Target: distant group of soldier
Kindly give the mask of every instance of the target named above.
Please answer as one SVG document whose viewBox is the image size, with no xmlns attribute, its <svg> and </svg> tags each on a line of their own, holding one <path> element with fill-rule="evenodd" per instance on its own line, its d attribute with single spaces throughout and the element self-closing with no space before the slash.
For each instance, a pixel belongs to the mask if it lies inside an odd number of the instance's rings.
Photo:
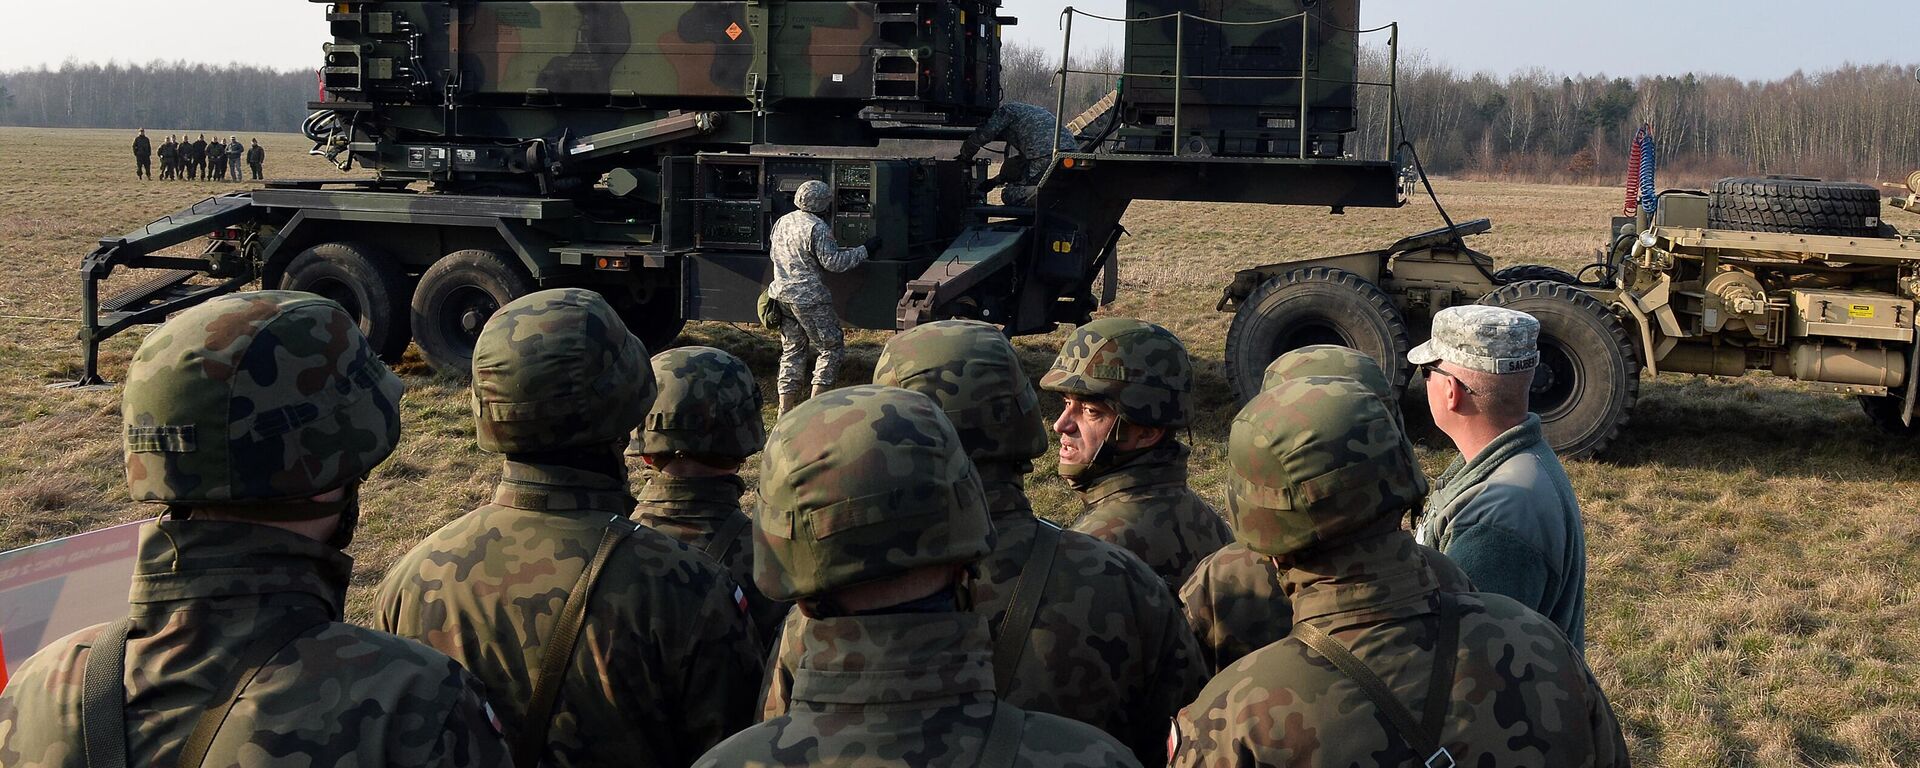
<svg viewBox="0 0 1920 768">
<path fill-rule="evenodd" d="M 782 363 L 779 420 L 764 432 L 760 388 L 741 359 L 708 346 L 649 353 L 596 292 L 550 288 L 507 303 L 482 328 L 474 353 L 470 399 L 479 449 L 502 456 L 501 479 L 488 502 L 432 534 L 395 563 L 377 589 L 371 629 L 341 622 L 352 561 L 342 552 L 360 523 L 390 529 L 405 509 L 360 509 L 360 484 L 399 444 L 401 387 L 340 306 L 311 294 L 271 291 L 221 297 L 180 314 L 145 340 L 130 366 L 122 410 L 129 487 L 134 497 L 168 509 L 143 535 L 130 617 L 71 635 L 34 656 L 0 696 L 0 762 L 8 766 L 202 764 L 629 766 L 1627 765 L 1622 730 L 1583 658 L 1585 548 L 1576 499 L 1526 403 L 1539 323 L 1506 308 L 1455 307 L 1436 315 L 1431 341 L 1412 351 L 1435 422 L 1463 453 L 1436 481 L 1423 476 L 1401 421 L 1392 381 L 1375 361 L 1346 347 L 1314 346 L 1284 354 L 1230 426 L 1225 517 L 1188 486 L 1194 371 L 1182 341 L 1151 322 L 1107 317 L 1075 329 L 1038 385 L 1065 400 L 1049 436 L 1035 384 L 998 328 L 971 320 L 933 322 L 895 336 L 881 351 L 871 385 L 834 389 L 832 359 L 816 359 L 810 389 Z M 848 259 L 804 217 L 776 229 L 779 303 L 824 304 L 811 282 Z M 1025 488 L 1049 447 L 1086 509 L 1068 530 L 1035 516 Z M 820 343 L 832 309 L 789 317 L 806 344 Z M 758 509 L 745 513 L 740 470 L 759 453 Z M 637 493 L 629 485 L 629 459 L 644 469 Z"/>
<path fill-rule="evenodd" d="M 250 145 L 243 145 L 236 134 L 223 141 L 216 135 L 210 142 L 204 132 L 191 141 L 185 134 L 178 137 L 171 135 L 156 149 L 144 130 L 140 128 L 132 145 L 136 166 L 136 179 L 154 179 L 153 160 L 157 153 L 160 167 L 160 180 L 176 180 L 241 181 L 245 179 L 242 167 L 243 161 L 253 180 L 262 180 L 266 152 L 257 139 L 252 139 Z"/>
</svg>

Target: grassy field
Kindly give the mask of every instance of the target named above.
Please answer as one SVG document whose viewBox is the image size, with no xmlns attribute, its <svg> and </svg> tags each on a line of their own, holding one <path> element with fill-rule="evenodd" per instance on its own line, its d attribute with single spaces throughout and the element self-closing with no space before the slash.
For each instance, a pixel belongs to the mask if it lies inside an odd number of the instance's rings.
<svg viewBox="0 0 1920 768">
<path fill-rule="evenodd" d="M 1905 765 L 1920 763 L 1920 578 L 1920 446 L 1882 436 L 1849 401 L 1766 378 L 1720 381 L 1673 376 L 1647 382 L 1631 425 L 1608 455 L 1568 466 L 1585 511 L 1589 551 L 1589 661 L 1613 700 L 1639 764 L 1674 766 Z M 154 513 L 124 500 L 117 435 L 118 391 L 48 391 L 78 372 L 76 266 L 100 237 L 121 233 L 231 185 L 133 181 L 128 132 L 0 130 L 0 429 L 0 550 Z M 1211 310 L 1232 270 L 1256 264 L 1374 247 L 1439 223 L 1430 203 L 1418 201 L 1401 210 L 1348 212 L 1233 205 L 1137 204 L 1125 222 L 1133 237 L 1123 243 L 1123 299 L 1111 312 L 1159 321 L 1186 339 L 1199 369 L 1195 486 L 1219 504 L 1223 491 L 1223 442 L 1233 405 L 1219 362 L 1230 317 Z M 361 617 L 381 571 L 421 536 L 482 501 L 498 470 L 473 444 L 464 391 L 411 357 L 399 368 L 409 387 L 403 445 L 365 489 L 366 522 L 352 551 L 358 560 L 351 610 Z M 1506 264 L 1526 261 L 1573 267 L 1589 260 L 1620 197 L 1616 189 L 1441 182 L 1438 187 L 1454 218 L 1491 217 L 1497 226 L 1476 244 Z M 778 344 L 766 332 L 695 323 L 681 341 L 718 345 L 744 355 L 770 385 Z M 264 136 L 272 176 L 336 175 L 295 136 Z M 1046 465 L 1029 482 L 1042 512 L 1065 521 L 1078 509 Z M 845 379 L 865 382 L 884 334 L 858 333 Z M 1043 371 L 1064 334 L 1018 340 L 1032 375 Z M 142 333 L 130 332 L 106 346 L 105 375 L 118 378 Z M 1437 473 L 1452 452 L 1430 448 L 1422 458 Z M 1920 226 L 1920 219 L 1893 211 L 1898 226 Z"/>
</svg>

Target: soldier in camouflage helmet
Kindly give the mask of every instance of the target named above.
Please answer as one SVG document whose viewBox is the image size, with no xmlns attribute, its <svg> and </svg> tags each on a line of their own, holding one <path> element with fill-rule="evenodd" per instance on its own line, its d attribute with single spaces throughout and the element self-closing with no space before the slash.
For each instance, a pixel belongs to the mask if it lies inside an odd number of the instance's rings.
<svg viewBox="0 0 1920 768">
<path fill-rule="evenodd" d="M 1063 395 L 1066 407 L 1053 426 L 1059 437 L 1059 473 L 1080 496 L 1086 510 L 1072 528 L 1121 546 L 1144 560 L 1175 593 L 1201 559 L 1230 542 L 1232 534 L 1218 514 L 1187 486 L 1189 449 L 1171 432 L 1190 422 L 1192 371 L 1187 353 L 1180 341 L 1163 327 L 1133 319 L 1106 318 L 1080 326 L 1067 340 L 1040 386 Z"/>
<path fill-rule="evenodd" d="M 997 701 L 987 618 L 964 610 L 967 570 L 992 550 L 995 537 L 979 480 L 952 425 L 928 396 L 892 387 L 860 386 L 830 392 L 796 408 L 775 426 L 762 461 L 763 506 L 755 519 L 756 576 L 761 589 L 774 598 L 797 600 L 800 650 L 792 682 L 792 709 L 730 738 L 699 761 L 700 766 L 897 765 L 990 765 L 1079 766 L 1138 765 L 1120 744 L 1092 726 Z"/>
<path fill-rule="evenodd" d="M 811 393 L 815 395 L 832 388 L 845 353 L 844 337 L 823 272 L 845 272 L 865 261 L 883 246 L 878 236 L 857 247 L 841 248 L 826 217 L 832 206 L 832 192 L 825 182 L 814 180 L 803 183 L 794 194 L 796 210 L 779 218 L 770 235 L 773 278 L 766 292 L 781 307 L 782 319 L 780 323 L 782 350 L 777 386 L 780 413 L 785 413 L 804 399 L 809 357 L 813 368 Z"/>
<path fill-rule="evenodd" d="M 1164 760 L 1164 726 L 1206 681 L 1192 638 L 1164 584 L 1145 564 L 1124 549 L 1077 532 L 1064 531 L 1035 516 L 1021 483 L 1048 444 L 1034 387 L 1022 371 L 1015 349 L 997 327 L 976 321 L 950 320 L 924 324 L 893 338 L 882 351 L 873 377 L 876 384 L 902 387 L 928 396 L 947 414 L 979 475 L 996 536 L 995 548 L 979 564 L 969 586 L 973 612 L 987 618 L 996 635 L 1025 630 L 1017 639 L 995 642 L 996 691 L 1001 699 L 1030 711 L 1060 715 L 1097 726 L 1131 748 L 1144 765 Z M 804 621 L 795 621 L 783 637 L 763 716 L 785 714 Z"/>
<path fill-rule="evenodd" d="M 723 350 L 702 346 L 676 348 L 652 357 L 652 374 L 660 390 L 627 452 L 639 456 L 647 467 L 645 485 L 641 488 L 633 520 L 672 537 L 722 564 L 742 591 L 760 643 L 764 648 L 773 641 L 790 604 L 765 597 L 753 583 L 751 522 L 740 506 L 746 485 L 737 473 L 747 458 L 760 451 L 765 439 L 761 417 L 762 395 L 746 363 Z"/>
<path fill-rule="evenodd" d="M 763 662 L 735 586 L 717 563 L 658 532 L 634 523 L 621 447 L 654 401 L 655 384 L 644 348 L 600 295 L 580 288 L 538 291 L 506 304 L 487 323 L 476 341 L 470 390 L 479 446 L 506 456 L 493 500 L 433 533 L 391 568 L 375 597 L 374 620 L 377 627 L 442 648 L 476 673 L 491 690 L 518 765 L 682 766 L 751 720 Z"/>
<path fill-rule="evenodd" d="M 130 365 L 122 411 L 127 479 L 134 500 L 167 505 L 165 514 L 141 532 L 128 619 L 81 630 L 42 649 L 18 669 L 0 697 L 0 765 L 19 767 L 110 765 L 282 765 L 291 755 L 314 765 L 399 766 L 505 766 L 511 764 L 477 681 L 450 658 L 419 644 L 341 622 L 353 561 L 342 551 L 357 522 L 358 485 L 393 450 L 399 436 L 401 383 L 377 358 L 354 321 L 339 305 L 311 294 L 271 291 L 219 297 L 174 317 L 146 338 Z"/>
<path fill-rule="evenodd" d="M 1262 556 L 1236 541 L 1204 559 L 1183 587 L 1179 597 L 1213 675 L 1248 654 L 1286 636 L 1293 623 L 1291 608 L 1280 588 L 1285 575 L 1271 557 Z M 1397 420 L 1398 410 L 1390 383 L 1373 359 L 1354 349 L 1333 345 L 1315 345 L 1287 352 L 1267 367 L 1262 390 L 1293 380 L 1333 376 L 1353 379 L 1371 391 Z M 1436 551 L 1421 546 L 1421 554 L 1439 579 L 1439 588 L 1452 592 L 1473 591 L 1472 583 L 1456 564 Z"/>
<path fill-rule="evenodd" d="M 1447 593 L 1400 521 L 1428 489 L 1408 443 L 1374 392 L 1350 378 L 1312 377 L 1285 382 L 1255 397 L 1234 420 L 1229 437 L 1229 505 L 1237 539 L 1254 552 L 1278 559 L 1295 626 L 1290 636 L 1256 651 L 1225 670 L 1178 716 L 1169 751 L 1175 766 L 1525 765 L 1626 766 L 1629 756 L 1611 707 L 1580 656 L 1557 626 L 1510 599 L 1489 593 Z"/>
</svg>

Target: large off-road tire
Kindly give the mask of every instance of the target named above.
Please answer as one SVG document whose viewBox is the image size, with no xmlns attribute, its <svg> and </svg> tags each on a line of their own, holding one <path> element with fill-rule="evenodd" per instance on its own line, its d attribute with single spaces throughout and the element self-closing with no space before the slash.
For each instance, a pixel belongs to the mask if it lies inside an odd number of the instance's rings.
<svg viewBox="0 0 1920 768">
<path fill-rule="evenodd" d="M 1709 200 L 1708 228 L 1728 230 L 1847 236 L 1876 236 L 1879 231 L 1880 200 L 1878 190 L 1867 184 L 1770 177 L 1766 178 L 1730 178 L 1717 181 Z"/>
<path fill-rule="evenodd" d="M 1384 292 L 1358 275 L 1345 270 L 1325 267 L 1306 267 L 1267 280 L 1242 302 L 1232 321 L 1226 341 L 1225 373 L 1240 404 L 1257 395 L 1266 367 L 1284 353 L 1302 347 L 1319 344 L 1339 344 L 1370 355 L 1380 364 L 1398 394 L 1407 383 L 1406 358 L 1410 345 L 1405 323 Z"/>
<path fill-rule="evenodd" d="M 283 270 L 278 285 L 280 289 L 310 292 L 338 302 L 355 319 L 377 355 L 388 362 L 397 362 L 404 353 L 411 336 L 407 300 L 410 290 L 405 277 L 394 263 L 372 247 L 361 243 L 329 242 L 312 246 L 295 256 Z"/>
<path fill-rule="evenodd" d="M 1564 270 L 1550 266 L 1534 264 L 1523 264 L 1503 268 L 1494 272 L 1493 279 L 1496 285 L 1505 285 L 1530 280 L 1543 280 L 1565 284 L 1575 284 L 1579 281 L 1574 275 Z"/>
<path fill-rule="evenodd" d="M 461 250 L 448 255 L 431 265 L 422 276 L 412 298 L 411 309 L 415 337 L 427 362 L 441 374 L 463 378 L 470 377 L 475 342 L 486 321 L 503 305 L 534 290 L 534 283 L 520 265 L 501 253 L 487 250 Z"/>
<path fill-rule="evenodd" d="M 1917 414 L 1912 425 L 1903 423 L 1901 414 L 1904 407 L 1904 396 L 1861 396 L 1857 398 L 1863 411 L 1870 421 L 1887 433 L 1898 436 L 1912 438 L 1920 437 L 1920 414 Z"/>
<path fill-rule="evenodd" d="M 1598 454 L 1615 438 L 1628 420 L 1639 390 L 1641 365 L 1619 319 L 1605 306 L 1577 287 L 1545 281 L 1527 281 L 1500 287 L 1481 299 L 1480 303 L 1506 307 L 1533 315 L 1541 324 L 1539 343 L 1540 359 L 1532 384 L 1529 410 L 1540 415 L 1547 443 L 1563 458 L 1576 458 Z"/>
</svg>

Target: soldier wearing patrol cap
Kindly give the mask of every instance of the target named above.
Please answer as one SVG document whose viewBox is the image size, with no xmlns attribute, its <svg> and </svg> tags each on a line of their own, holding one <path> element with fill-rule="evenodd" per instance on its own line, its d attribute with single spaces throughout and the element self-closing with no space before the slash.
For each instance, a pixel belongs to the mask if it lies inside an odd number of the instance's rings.
<svg viewBox="0 0 1920 768">
<path fill-rule="evenodd" d="M 1029 712 L 998 699 L 987 616 L 965 610 L 968 569 L 992 551 L 996 540 L 981 484 L 955 428 L 926 395 L 891 387 L 869 385 L 831 391 L 794 409 L 774 427 L 761 463 L 762 506 L 755 518 L 755 564 L 758 586 L 772 598 L 799 601 L 794 630 L 801 643 L 788 712 L 735 735 L 700 759 L 699 766 L 901 765 L 934 766 L 1138 766 L 1122 745 L 1093 726 L 1053 715 Z"/>
<path fill-rule="evenodd" d="M 1127 318 L 1104 318 L 1081 326 L 1068 338 L 1049 371 L 1041 378 L 1041 388 L 1062 394 L 1066 407 L 1053 426 L 1059 437 L 1059 473 L 1080 496 L 1086 510 L 1072 528 L 1118 545 L 1141 557 L 1162 579 L 1176 593 L 1201 559 L 1225 545 L 1233 535 L 1217 513 L 1187 486 L 1189 449 L 1173 434 L 1190 420 L 1192 372 L 1186 349 L 1172 333 L 1154 324 Z"/>
<path fill-rule="evenodd" d="M 1204 559 L 1180 591 L 1181 602 L 1213 675 L 1252 652 L 1286 636 L 1293 623 L 1291 608 L 1280 588 L 1285 575 L 1272 558 L 1255 553 L 1238 540 Z M 1319 377 L 1344 377 L 1363 384 L 1398 421 L 1398 408 L 1390 382 L 1372 358 L 1356 350 L 1336 345 L 1313 345 L 1285 353 L 1267 367 L 1263 381 L 1263 391 L 1290 381 Z M 1439 589 L 1451 592 L 1473 591 L 1471 580 L 1446 556 L 1422 546 L 1419 553 L 1437 576 Z"/>
<path fill-rule="evenodd" d="M 1262 648 L 1226 669 L 1178 716 L 1169 747 L 1174 766 L 1430 766 L 1479 765 L 1627 766 L 1629 756 L 1613 711 L 1579 654 L 1554 624 L 1509 598 L 1497 594 L 1447 591 L 1400 520 L 1428 490 L 1410 446 L 1375 392 L 1350 378 L 1313 377 L 1286 381 L 1254 398 L 1235 418 L 1229 435 L 1229 509 L 1237 539 L 1253 552 L 1276 559 L 1294 623 L 1290 636 Z"/>
<path fill-rule="evenodd" d="M 1120 547 L 1077 532 L 1062 530 L 1034 515 L 1022 482 L 1049 445 L 1036 394 L 1011 344 L 997 327 L 976 321 L 950 320 L 920 325 L 891 339 L 882 351 L 874 373 L 874 383 L 901 387 L 929 396 L 948 417 L 979 474 L 996 535 L 995 548 L 978 565 L 969 586 L 973 612 L 988 619 L 995 636 L 994 670 L 999 698 L 1028 710 L 1059 715 L 1097 726 L 1132 749 L 1143 764 L 1164 761 L 1164 726 L 1208 679 L 1191 635 L 1164 583 L 1141 561 Z M 763 716 L 785 713 L 800 649 L 797 634 L 785 635 Z"/>
<path fill-rule="evenodd" d="M 650 367 L 660 390 L 627 451 L 629 456 L 639 456 L 647 467 L 647 479 L 639 494 L 633 520 L 666 534 L 722 564 L 742 591 L 759 643 L 765 648 L 774 640 L 790 604 L 765 597 L 753 583 L 751 522 L 740 506 L 746 485 L 737 472 L 748 457 L 760 451 L 765 441 L 760 390 L 747 364 L 721 349 L 689 345 L 654 355 Z"/>
<path fill-rule="evenodd" d="M 423 645 L 341 622 L 353 561 L 343 552 L 359 519 L 358 489 L 364 477 L 391 454 L 399 436 L 401 383 L 378 359 L 344 308 L 309 293 L 266 291 L 220 297 L 177 315 L 147 337 L 130 364 L 122 410 L 128 487 L 134 500 L 166 505 L 166 513 L 141 532 L 128 618 L 75 632 L 29 658 L 0 695 L 0 766 L 270 766 L 293 758 L 314 765 L 399 766 L 505 766 L 511 763 L 477 680 L 446 656 Z"/>
<path fill-rule="evenodd" d="M 1449 554 L 1484 591 L 1507 595 L 1555 621 L 1578 648 L 1584 648 L 1586 550 L 1583 525 L 1575 493 L 1561 463 L 1544 440 L 1539 416 L 1528 412 L 1529 391 L 1538 362 L 1539 322 L 1530 315 L 1507 308 L 1475 305 L 1446 308 L 1434 316 L 1431 339 L 1410 352 L 1409 359 L 1425 377 L 1426 397 L 1436 426 L 1454 442 L 1461 455 L 1437 479 L 1418 530 L 1419 542 Z"/>
<path fill-rule="evenodd" d="M 483 679 L 503 720 L 516 764 L 563 766 L 684 766 L 727 735 L 751 722 L 763 661 L 733 584 L 719 564 L 628 518 L 634 507 L 620 450 L 655 398 L 655 384 L 644 347 L 599 294 L 581 289 L 551 289 L 530 294 L 500 307 L 476 339 L 470 394 L 480 448 L 506 456 L 493 500 L 433 533 L 391 568 L 375 597 L 374 620 L 377 627 L 442 648 Z"/>
</svg>

